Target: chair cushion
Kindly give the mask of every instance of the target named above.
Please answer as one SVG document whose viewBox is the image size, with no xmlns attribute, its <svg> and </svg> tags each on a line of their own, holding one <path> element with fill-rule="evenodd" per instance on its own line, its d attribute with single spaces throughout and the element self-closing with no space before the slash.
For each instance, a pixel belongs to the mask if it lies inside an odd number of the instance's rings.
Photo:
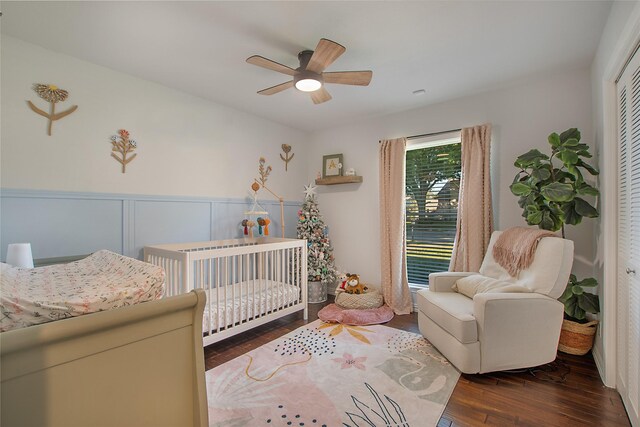
<svg viewBox="0 0 640 427">
<path fill-rule="evenodd" d="M 474 274 L 457 280 L 452 289 L 457 292 L 471 298 L 477 293 L 516 292 L 532 292 L 529 288 L 508 282 L 499 280 L 490 277 Z"/>
<path fill-rule="evenodd" d="M 461 294 L 454 292 L 436 292 L 425 289 L 417 292 L 417 302 L 418 308 L 421 312 L 462 343 L 472 343 L 478 341 L 477 323 L 473 313 L 473 300 Z"/>
<path fill-rule="evenodd" d="M 495 260 L 493 256 L 493 246 L 502 232 L 497 230 L 492 235 L 485 257 L 479 271 L 481 275 L 527 287 L 533 292 L 543 294 L 555 299 L 561 295 L 566 287 L 573 262 L 573 255 L 574 247 L 572 241 L 556 237 L 546 237 L 541 239 L 536 250 L 533 261 L 529 268 L 520 272 L 517 278 L 513 277 L 501 266 Z"/>
</svg>

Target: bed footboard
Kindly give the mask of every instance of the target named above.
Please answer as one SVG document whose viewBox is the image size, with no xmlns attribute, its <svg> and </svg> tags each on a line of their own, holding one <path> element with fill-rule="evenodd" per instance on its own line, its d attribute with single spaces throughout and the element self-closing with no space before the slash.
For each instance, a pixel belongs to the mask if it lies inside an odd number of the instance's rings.
<svg viewBox="0 0 640 427">
<path fill-rule="evenodd" d="M 206 426 L 208 422 L 202 343 L 202 318 L 205 301 L 204 291 L 197 290 L 186 294 L 160 300 L 11 331 L 0 334 L 1 374 L 1 425 L 12 426 Z"/>
</svg>

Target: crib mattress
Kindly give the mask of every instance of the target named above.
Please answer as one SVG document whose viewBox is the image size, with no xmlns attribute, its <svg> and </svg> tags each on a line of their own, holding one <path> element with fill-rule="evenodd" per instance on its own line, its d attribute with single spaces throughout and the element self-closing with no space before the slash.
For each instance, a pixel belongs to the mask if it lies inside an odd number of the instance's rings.
<svg viewBox="0 0 640 427">
<path fill-rule="evenodd" d="M 80 315 L 117 308 L 161 298 L 164 290 L 164 270 L 160 267 L 105 250 L 101 250 L 80 261 L 31 269 L 18 268 L 2 263 L 0 273 L 0 332 Z"/>
<path fill-rule="evenodd" d="M 290 304 L 301 301 L 300 288 L 289 284 L 270 281 L 242 282 L 220 288 L 218 293 L 216 289 L 206 290 L 207 298 L 203 319 L 203 331 L 217 332 L 218 324 L 222 328 L 242 321 L 246 321 L 269 312 L 280 309 Z M 211 308 L 212 316 L 208 316 Z M 224 293 L 226 288 L 226 298 Z"/>
</svg>

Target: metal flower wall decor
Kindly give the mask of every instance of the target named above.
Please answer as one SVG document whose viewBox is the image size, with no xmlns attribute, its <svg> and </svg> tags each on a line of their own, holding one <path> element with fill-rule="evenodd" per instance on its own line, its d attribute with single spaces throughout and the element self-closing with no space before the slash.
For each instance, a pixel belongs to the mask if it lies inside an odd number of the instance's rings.
<svg viewBox="0 0 640 427">
<path fill-rule="evenodd" d="M 33 88 L 37 95 L 50 103 L 50 112 L 48 113 L 38 108 L 29 99 L 27 102 L 30 108 L 36 113 L 48 119 L 48 135 L 51 136 L 52 132 L 52 123 L 74 112 L 78 108 L 77 104 L 64 111 L 57 113 L 55 111 L 55 107 L 56 103 L 65 101 L 69 95 L 68 91 L 59 88 L 55 85 L 51 84 L 34 84 Z"/>
<path fill-rule="evenodd" d="M 129 157 L 127 156 L 137 148 L 137 142 L 129 138 L 129 131 L 122 129 L 118 131 L 118 135 L 111 136 L 112 150 L 111 156 L 122 165 L 122 173 L 126 173 L 126 165 L 132 161 L 136 156 L 138 154 L 134 153 Z"/>
<path fill-rule="evenodd" d="M 289 170 L 288 169 L 288 165 L 289 161 L 293 158 L 295 154 L 293 153 L 292 152 L 290 156 L 289 154 L 290 152 L 292 147 L 290 145 L 286 144 L 282 144 L 281 147 L 285 155 L 281 154 L 280 153 L 280 157 L 285 163 L 285 171 Z"/>
</svg>

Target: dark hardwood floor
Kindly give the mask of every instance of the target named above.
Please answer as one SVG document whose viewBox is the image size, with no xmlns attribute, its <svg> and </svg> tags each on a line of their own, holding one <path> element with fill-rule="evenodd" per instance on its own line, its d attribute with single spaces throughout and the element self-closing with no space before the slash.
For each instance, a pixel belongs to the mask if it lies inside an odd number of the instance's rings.
<svg viewBox="0 0 640 427">
<path fill-rule="evenodd" d="M 545 366 L 532 374 L 528 371 L 516 373 L 495 373 L 480 375 L 462 375 L 447 405 L 437 427 L 476 426 L 484 425 L 505 426 L 556 426 L 560 427 L 605 426 L 630 426 L 629 420 L 617 391 L 603 386 L 591 355 L 575 356 L 560 353 L 554 364 Z M 301 313 L 288 316 L 205 348 L 205 363 L 207 371 L 317 319 L 317 311 L 326 304 L 309 304 L 309 319 L 304 321 Z M 397 316 L 385 326 L 419 333 L 416 313 L 409 315 Z M 566 373 L 564 382 L 557 381 Z"/>
</svg>

